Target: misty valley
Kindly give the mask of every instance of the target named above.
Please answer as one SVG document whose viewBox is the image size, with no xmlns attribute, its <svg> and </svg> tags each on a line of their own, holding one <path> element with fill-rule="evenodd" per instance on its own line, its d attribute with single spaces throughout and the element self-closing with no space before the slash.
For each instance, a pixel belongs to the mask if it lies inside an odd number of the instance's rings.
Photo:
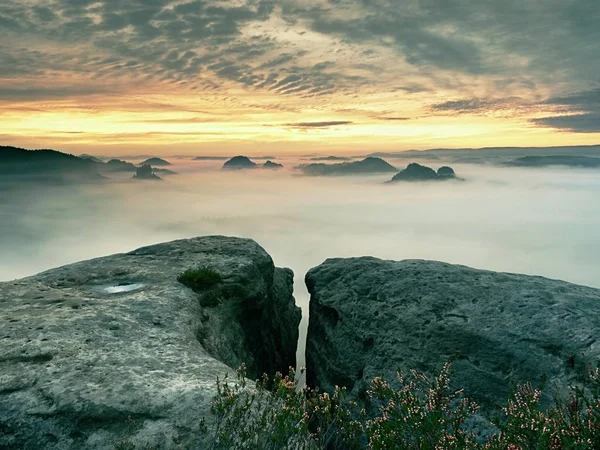
<svg viewBox="0 0 600 450">
<path fill-rule="evenodd" d="M 396 380 L 395 370 L 417 370 L 428 376 L 450 376 L 451 384 L 436 385 L 438 390 L 462 389 L 475 407 L 459 425 L 444 424 L 463 448 L 508 449 L 513 431 L 498 436 L 496 417 L 518 383 L 530 382 L 544 394 L 533 401 L 541 411 L 552 411 L 552 391 L 569 392 L 573 383 L 591 390 L 585 374 L 599 360 L 600 300 L 600 201 L 600 148 L 443 150 L 336 157 L 327 155 L 154 157 L 147 155 L 112 158 L 0 147 L 0 294 L 1 306 L 0 448 L 245 448 L 241 425 L 252 431 L 257 448 L 287 448 L 301 438 L 300 448 L 320 448 L 314 439 L 332 439 L 331 448 L 347 448 L 390 436 L 372 431 L 382 410 L 405 386 Z M 270 401 L 246 408 L 245 379 L 261 379 L 262 374 L 286 387 L 285 395 L 264 383 L 252 394 Z M 299 389 L 305 385 L 331 394 L 336 416 L 314 416 L 300 427 L 305 408 L 326 408 L 327 398 Z M 378 377 L 396 381 L 381 400 L 370 394 Z M 242 367 L 243 371 L 233 391 L 216 381 Z M 336 394 L 339 386 L 367 413 L 364 419 Z M 416 397 L 413 409 L 431 415 L 426 397 Z M 408 415 L 401 420 L 415 420 L 411 433 L 419 434 L 427 422 Z M 339 430 L 339 420 L 363 430 L 357 436 Z M 449 399 L 438 411 L 455 418 L 455 404 Z M 260 420 L 280 424 L 276 441 Z M 330 431 L 315 432 L 316 422 Z"/>
</svg>

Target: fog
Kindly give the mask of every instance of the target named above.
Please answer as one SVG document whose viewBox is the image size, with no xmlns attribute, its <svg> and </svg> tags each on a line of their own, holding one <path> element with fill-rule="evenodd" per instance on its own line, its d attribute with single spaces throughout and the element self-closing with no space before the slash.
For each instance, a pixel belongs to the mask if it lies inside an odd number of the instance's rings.
<svg viewBox="0 0 600 450">
<path fill-rule="evenodd" d="M 280 159 L 287 169 L 279 171 L 258 170 L 221 172 L 219 161 L 195 162 L 174 159 L 172 168 L 179 175 L 165 176 L 164 182 L 142 182 L 129 179 L 130 173 L 102 184 L 9 190 L 0 195 L 0 281 L 20 278 L 47 269 L 82 260 L 132 250 L 141 246 L 181 238 L 215 234 L 253 238 L 269 252 L 278 266 L 292 268 L 295 274 L 295 297 L 303 312 L 302 335 L 305 331 L 308 309 L 308 295 L 303 280 L 305 272 L 329 258 L 367 255 L 398 260 L 410 258 L 433 259 L 487 269 L 539 275 L 600 288 L 600 171 L 577 169 L 521 169 L 474 165 L 452 165 L 465 182 L 383 184 L 391 175 L 367 177 L 303 177 L 291 169 L 299 160 Z M 441 163 L 429 163 L 436 170 Z M 391 160 L 401 166 L 407 163 Z"/>
</svg>

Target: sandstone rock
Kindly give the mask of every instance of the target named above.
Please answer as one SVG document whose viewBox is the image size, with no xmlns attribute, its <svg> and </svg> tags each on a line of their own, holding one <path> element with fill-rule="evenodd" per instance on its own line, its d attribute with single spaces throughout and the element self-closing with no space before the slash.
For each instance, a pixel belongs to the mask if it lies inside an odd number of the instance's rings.
<svg viewBox="0 0 600 450">
<path fill-rule="evenodd" d="M 411 260 L 397 262 L 365 257 L 361 258 L 327 260 L 306 275 L 306 283 L 311 296 L 306 358 L 308 383 L 330 392 L 336 384 L 346 386 L 356 399 L 369 403 L 365 396 L 365 389 L 372 378 L 383 375 L 389 380 L 395 380 L 395 371 L 414 369 L 430 374 L 437 372 L 446 361 L 453 360 L 453 383 L 481 405 L 484 414 L 492 413 L 500 405 L 505 405 L 512 387 L 528 380 L 543 388 L 548 403 L 555 388 L 564 393 L 571 384 L 585 382 L 588 367 L 600 361 L 600 290 L 539 277 L 491 272 L 431 261 Z"/>
<path fill-rule="evenodd" d="M 129 253 L 91 260 L 51 270 L 29 278 L 0 284 L 0 449 L 113 449 L 114 442 L 125 439 L 162 448 L 204 448 L 198 430 L 200 416 L 209 415 L 209 404 L 215 392 L 215 380 L 245 361 L 251 376 L 283 370 L 294 364 L 300 314 L 292 296 L 292 271 L 275 268 L 269 255 L 252 240 L 221 237 L 203 237 L 145 247 Z M 222 282 L 208 293 L 197 293 L 177 282 L 176 277 L 187 268 L 208 266 L 221 275 Z M 202 307 L 202 297 L 210 294 L 216 298 L 215 306 Z"/>
</svg>

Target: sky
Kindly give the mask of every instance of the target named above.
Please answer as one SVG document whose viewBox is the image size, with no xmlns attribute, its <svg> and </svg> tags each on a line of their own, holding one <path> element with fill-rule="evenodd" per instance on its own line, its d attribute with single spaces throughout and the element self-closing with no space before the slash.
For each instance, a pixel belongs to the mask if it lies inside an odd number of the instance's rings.
<svg viewBox="0 0 600 450">
<path fill-rule="evenodd" d="M 600 144 L 600 10 L 596 0 L 223 0 L 0 0 L 0 144 L 106 155 L 149 153 L 158 155 L 352 153 L 450 147 L 576 145 Z"/>
</svg>

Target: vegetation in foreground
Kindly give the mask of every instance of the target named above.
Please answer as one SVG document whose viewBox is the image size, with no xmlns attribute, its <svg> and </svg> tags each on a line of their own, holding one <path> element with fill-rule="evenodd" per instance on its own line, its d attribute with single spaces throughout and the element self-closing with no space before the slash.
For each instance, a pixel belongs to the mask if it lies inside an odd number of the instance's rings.
<svg viewBox="0 0 600 450">
<path fill-rule="evenodd" d="M 206 266 L 195 269 L 189 269 L 179 275 L 177 281 L 196 292 L 200 293 L 215 286 L 221 282 L 222 280 L 221 274 Z"/>
<path fill-rule="evenodd" d="M 465 449 L 486 450 L 587 450 L 600 449 L 600 369 L 591 372 L 592 390 L 586 393 L 574 387 L 566 399 L 557 399 L 553 408 L 543 409 L 540 402 L 541 392 L 528 384 L 520 386 L 509 399 L 501 417 L 494 419 L 494 424 L 499 431 L 484 443 L 478 441 L 475 435 L 467 431 L 467 421 L 477 412 L 478 406 L 461 393 L 450 390 L 450 367 L 448 363 L 433 380 L 414 371 L 407 377 L 397 373 L 399 387 L 395 388 L 386 380 L 379 378 L 373 380 L 367 393 L 379 406 L 378 414 L 368 418 L 365 411 L 357 411 L 357 405 L 347 400 L 344 389 L 336 389 L 332 395 L 309 389 L 299 389 L 293 371 L 286 378 L 278 374 L 273 381 L 264 377 L 252 386 L 248 386 L 243 365 L 237 372 L 237 380 L 217 380 L 217 393 L 211 407 L 214 425 L 206 426 L 207 420 L 202 419 L 203 429 L 212 449 L 260 450 L 275 449 L 313 450 L 321 449 L 374 450 L 461 450 Z"/>
</svg>

